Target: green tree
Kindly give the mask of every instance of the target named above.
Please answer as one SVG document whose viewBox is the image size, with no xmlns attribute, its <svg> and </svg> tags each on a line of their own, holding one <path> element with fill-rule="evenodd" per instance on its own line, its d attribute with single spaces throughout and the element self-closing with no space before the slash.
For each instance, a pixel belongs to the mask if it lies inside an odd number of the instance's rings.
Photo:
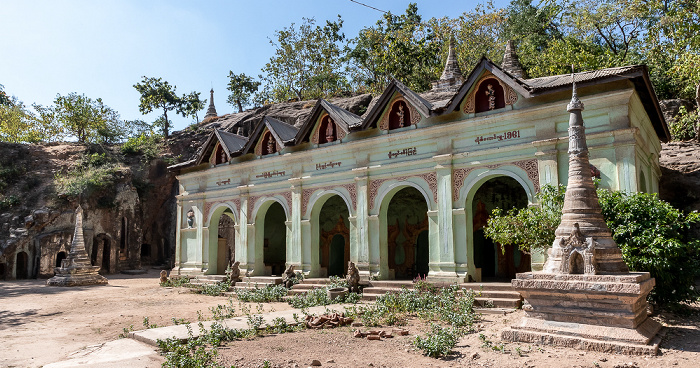
<svg viewBox="0 0 700 368">
<path fill-rule="evenodd" d="M 276 41 L 270 40 L 271 44 L 275 47 L 275 54 L 262 70 L 266 75 L 265 79 L 269 85 L 272 98 L 276 101 L 283 101 L 293 98 L 301 100 L 310 99 L 335 95 L 347 85 L 346 79 L 341 69 L 343 57 L 343 51 L 342 42 L 346 39 L 341 30 L 343 21 L 339 15 L 337 21 L 326 21 L 325 27 L 317 26 L 314 18 L 303 18 L 303 22 L 297 30 L 295 24 L 275 32 Z"/>
<path fill-rule="evenodd" d="M 231 70 L 229 73 L 229 81 L 227 89 L 232 92 L 228 97 L 227 102 L 234 107 L 237 107 L 238 112 L 243 112 L 243 107 L 250 104 L 253 96 L 258 90 L 261 83 L 243 73 L 239 74 L 234 74 Z"/>
<path fill-rule="evenodd" d="M 0 86 L 0 106 L 9 106 L 10 104 L 10 99 L 7 95 L 4 90 L 4 87 L 1 83 Z"/>
<path fill-rule="evenodd" d="M 140 100 L 139 109 L 142 114 L 147 114 L 157 110 L 163 110 L 163 135 L 166 139 L 169 135 L 170 120 L 168 118 L 168 111 L 174 111 L 184 117 L 191 117 L 196 118 L 196 113 L 204 107 L 206 100 L 199 100 L 200 92 L 194 92 L 181 96 L 176 95 L 176 86 L 170 85 L 167 81 L 163 81 L 162 78 L 156 78 L 143 76 L 141 82 L 134 85 L 134 87 L 141 95 Z"/>
<path fill-rule="evenodd" d="M 122 120 L 121 121 L 117 112 L 104 104 L 101 98 L 94 99 L 73 92 L 65 96 L 58 94 L 51 109 L 53 111 L 43 113 L 47 119 L 52 119 L 64 129 L 66 134 L 74 135 L 79 142 L 113 142 L 118 140 L 123 137 L 125 133 Z M 41 106 L 37 105 L 39 110 L 43 110 Z"/>
<path fill-rule="evenodd" d="M 597 193 L 604 218 L 622 252 L 623 259 L 631 270 L 650 272 L 656 279 L 656 287 L 650 295 L 651 300 L 662 304 L 696 300 L 700 295 L 694 288 L 695 278 L 700 276 L 700 240 L 689 237 L 690 226 L 700 222 L 700 214 L 694 212 L 686 215 L 666 202 L 658 199 L 657 194 L 616 192 L 598 188 Z M 485 229 L 485 235 L 501 245 L 514 245 L 526 252 L 537 250 L 545 250 L 553 244 L 555 237 L 554 232 L 560 223 L 565 187 L 544 186 L 539 196 L 539 207 L 530 207 L 523 209 L 515 209 L 505 212 L 499 209 L 494 210 Z"/>
<path fill-rule="evenodd" d="M 439 56 L 443 44 L 429 24 L 422 22 L 416 3 L 410 3 L 404 14 L 398 16 L 388 12 L 377 22 L 375 26 L 362 29 L 357 37 L 352 40 L 352 46 L 349 50 L 348 55 L 351 73 L 356 84 L 367 87 L 372 92 L 381 92 L 393 77 L 419 93 L 430 88 L 430 82 L 438 78 L 442 61 Z"/>
<path fill-rule="evenodd" d="M 439 59 L 443 61 L 447 59 L 449 37 L 453 35 L 456 41 L 456 54 L 463 73 L 468 73 L 484 55 L 495 61 L 501 61 L 506 40 L 502 36 L 502 29 L 505 18 L 505 11 L 501 9 L 496 9 L 490 1 L 484 5 L 480 4 L 473 10 L 465 12 L 458 17 L 454 18 L 445 17 L 441 18 L 432 18 L 427 22 L 439 37 L 443 44 Z M 439 76 L 442 71 L 443 63 L 436 67 L 435 75 Z"/>
<path fill-rule="evenodd" d="M 35 117 L 25 106 L 23 102 L 19 101 L 14 98 L 8 98 L 7 103 L 0 105 L 0 141 L 16 143 L 33 143 L 48 140 L 47 130 L 45 126 L 38 121 Z"/>
</svg>

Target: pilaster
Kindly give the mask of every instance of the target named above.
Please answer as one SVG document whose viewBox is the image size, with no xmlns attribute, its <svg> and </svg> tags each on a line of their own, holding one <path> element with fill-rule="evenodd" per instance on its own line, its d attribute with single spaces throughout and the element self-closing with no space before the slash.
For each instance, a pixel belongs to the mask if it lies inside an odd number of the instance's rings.
<svg viewBox="0 0 700 368">
<path fill-rule="evenodd" d="M 370 267 L 371 262 L 370 257 L 370 250 L 371 246 L 370 233 L 375 235 L 376 250 L 378 253 L 378 221 L 376 221 L 374 231 L 370 231 L 369 206 L 369 179 L 367 175 L 367 168 L 352 169 L 356 174 L 355 180 L 357 195 L 356 211 L 354 231 L 351 228 L 351 242 L 350 257 L 358 269 L 362 280 L 368 280 L 371 272 L 379 272 L 378 258 L 374 268 Z M 355 241 L 352 241 L 353 237 L 353 231 Z"/>
</svg>

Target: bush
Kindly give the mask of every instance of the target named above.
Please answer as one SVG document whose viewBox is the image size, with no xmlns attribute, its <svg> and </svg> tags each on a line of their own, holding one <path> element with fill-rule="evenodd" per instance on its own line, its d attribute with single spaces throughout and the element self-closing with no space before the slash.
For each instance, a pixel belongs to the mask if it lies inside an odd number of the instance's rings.
<svg viewBox="0 0 700 368">
<path fill-rule="evenodd" d="M 115 175 L 119 170 L 119 166 L 103 153 L 104 154 L 96 153 L 83 156 L 70 171 L 56 174 L 55 178 L 56 193 L 61 197 L 77 197 L 81 195 L 88 195 L 94 192 L 113 185 L 115 179 Z"/>
<path fill-rule="evenodd" d="M 431 324 L 431 332 L 423 337 L 417 335 L 414 341 L 414 345 L 419 349 L 422 350 L 425 355 L 436 358 L 449 354 L 452 350 L 461 336 L 463 335 L 459 330 L 451 327 L 442 327 L 437 324 Z"/>
<path fill-rule="evenodd" d="M 685 106 L 681 106 L 675 121 L 672 121 L 669 127 L 673 140 L 677 140 L 681 141 L 690 140 L 696 138 L 697 132 L 698 113 L 694 111 L 692 112 L 688 112 Z"/>
<path fill-rule="evenodd" d="M 282 301 L 285 296 L 287 296 L 288 290 L 282 285 L 269 285 L 262 288 L 256 287 L 252 289 L 233 289 L 239 301 L 246 302 L 255 302 L 259 303 L 264 302 L 275 302 Z"/>
<path fill-rule="evenodd" d="M 689 237 L 688 232 L 691 225 L 700 221 L 700 214 L 692 213 L 685 215 L 665 201 L 659 200 L 656 194 L 615 192 L 598 188 L 598 196 L 604 218 L 622 252 L 623 259 L 631 270 L 649 272 L 656 280 L 656 286 L 649 296 L 650 301 L 660 304 L 697 300 L 700 294 L 694 288 L 695 277 L 700 276 L 700 241 Z M 525 251 L 531 251 L 530 243 L 540 247 L 546 244 L 550 247 L 555 238 L 554 231 L 544 231 L 539 227 L 525 221 L 524 217 L 535 212 L 541 218 L 541 223 L 553 224 L 554 230 L 558 226 L 561 216 L 561 209 L 563 205 L 563 196 L 550 194 L 564 192 L 564 186 L 557 187 L 543 186 L 539 213 L 532 208 L 508 211 L 505 216 L 501 210 L 494 210 L 484 233 L 500 244 L 513 244 Z"/>
<path fill-rule="evenodd" d="M 137 136 L 131 137 L 121 145 L 121 152 L 126 155 L 133 155 L 142 154 L 144 161 L 148 162 L 160 156 L 163 148 L 162 137 L 159 135 L 152 132 L 144 132 Z"/>
<path fill-rule="evenodd" d="M 650 272 L 652 277 L 656 278 L 656 286 L 650 294 L 650 300 L 662 304 L 697 300 L 700 295 L 694 287 L 695 278 L 700 276 L 700 240 L 689 238 L 688 232 L 691 225 L 700 221 L 700 214 L 694 212 L 686 215 L 666 202 L 658 199 L 657 195 L 642 193 L 628 194 L 606 190 L 597 190 L 602 210 L 608 226 L 613 233 L 613 238 L 620 247 L 624 259 L 631 270 Z"/>
</svg>

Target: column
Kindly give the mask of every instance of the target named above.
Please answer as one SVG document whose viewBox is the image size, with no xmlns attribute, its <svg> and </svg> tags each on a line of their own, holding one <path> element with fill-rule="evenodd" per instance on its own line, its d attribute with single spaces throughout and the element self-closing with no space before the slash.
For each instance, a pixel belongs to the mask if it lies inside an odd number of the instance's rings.
<svg viewBox="0 0 700 368">
<path fill-rule="evenodd" d="M 356 265 L 363 281 L 368 280 L 370 276 L 370 230 L 369 207 L 369 188 L 367 172 L 367 168 L 352 169 L 356 172 L 355 182 L 357 193 L 357 205 L 355 219 L 355 242 L 351 242 L 351 248 L 350 255 L 351 259 Z M 378 263 L 375 268 L 374 272 L 379 272 Z"/>
</svg>

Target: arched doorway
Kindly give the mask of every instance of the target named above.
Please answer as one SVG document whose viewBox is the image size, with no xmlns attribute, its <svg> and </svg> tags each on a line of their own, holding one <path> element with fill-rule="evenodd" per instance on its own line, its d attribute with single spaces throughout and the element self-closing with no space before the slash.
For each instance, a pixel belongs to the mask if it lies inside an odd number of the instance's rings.
<svg viewBox="0 0 700 368">
<path fill-rule="evenodd" d="M 101 266 L 100 273 L 105 274 L 110 272 L 111 256 L 112 252 L 111 251 L 111 247 L 110 240 L 106 237 L 99 240 L 102 245 L 102 251 Z"/>
<path fill-rule="evenodd" d="M 217 246 L 217 274 L 224 274 L 228 266 L 235 257 L 235 232 L 233 214 L 228 208 L 220 218 L 218 223 Z"/>
<path fill-rule="evenodd" d="M 500 208 L 506 211 L 512 208 L 523 208 L 527 206 L 528 202 L 527 194 L 519 182 L 509 176 L 500 176 L 488 180 L 481 185 L 474 195 L 472 200 L 473 244 L 474 264 L 476 268 L 480 268 L 482 279 L 513 279 L 516 273 L 530 271 L 530 256 L 522 252 L 516 247 L 510 245 L 503 248 L 484 236 L 484 228 L 490 215 L 494 208 Z"/>
<path fill-rule="evenodd" d="M 63 259 L 67 258 L 66 257 L 66 252 L 62 251 L 57 254 L 56 259 L 55 266 L 56 268 L 60 268 L 62 264 Z"/>
<path fill-rule="evenodd" d="M 349 211 L 346 202 L 338 195 L 331 195 L 323 204 L 317 217 L 318 223 L 318 241 L 319 261 L 322 275 L 333 276 L 342 276 L 345 274 L 347 263 L 350 259 L 349 238 Z"/>
<path fill-rule="evenodd" d="M 258 220 L 255 224 L 263 223 L 262 239 L 263 251 L 263 260 L 265 268 L 265 275 L 281 275 L 285 269 L 286 253 L 286 216 L 283 206 L 277 202 L 273 202 L 268 208 L 262 216 L 258 215 Z"/>
<path fill-rule="evenodd" d="M 230 207 L 226 206 L 220 206 L 214 210 L 210 217 L 208 229 L 209 233 L 208 264 L 209 264 L 207 274 L 214 274 L 223 275 L 234 256 L 235 236 L 235 220 L 234 213 Z"/>
<path fill-rule="evenodd" d="M 417 277 L 420 271 L 427 272 L 429 258 L 427 234 L 420 235 L 428 230 L 429 225 L 427 213 L 428 207 L 425 196 L 419 191 L 412 187 L 405 187 L 394 194 L 388 204 L 385 221 L 387 234 L 386 246 L 388 251 L 388 264 L 390 276 L 393 270 L 394 279 L 401 280 L 411 280 Z"/>
<path fill-rule="evenodd" d="M 28 279 L 28 256 L 26 252 L 22 251 L 17 253 L 16 258 L 15 268 L 16 272 L 16 279 Z"/>
</svg>

